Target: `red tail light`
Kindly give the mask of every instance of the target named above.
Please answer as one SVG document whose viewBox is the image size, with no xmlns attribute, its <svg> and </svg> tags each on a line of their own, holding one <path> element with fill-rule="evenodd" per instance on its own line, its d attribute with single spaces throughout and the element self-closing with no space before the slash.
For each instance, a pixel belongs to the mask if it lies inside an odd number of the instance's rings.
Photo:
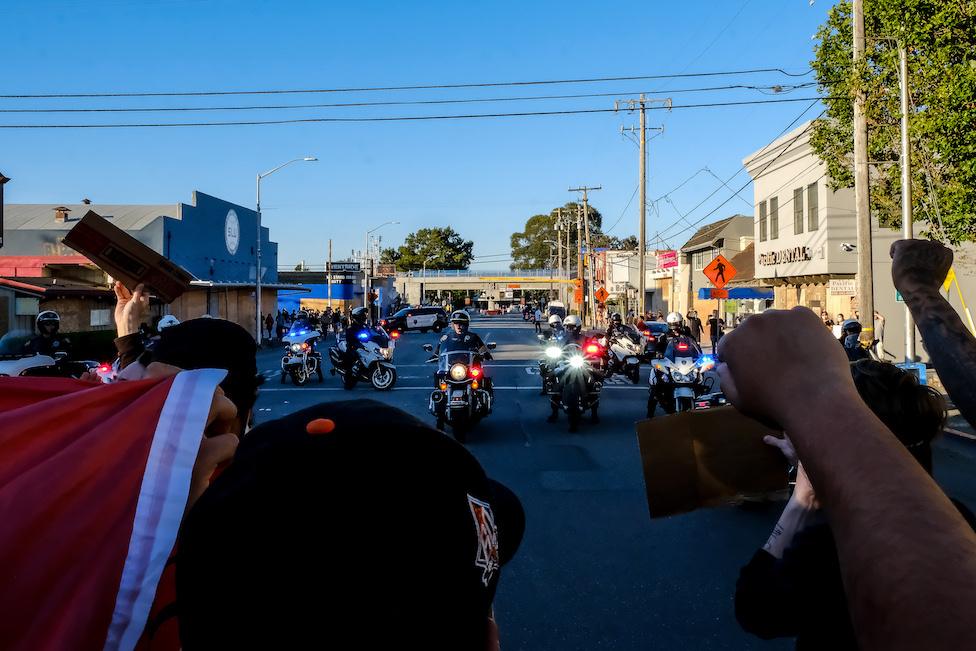
<svg viewBox="0 0 976 651">
<path fill-rule="evenodd" d="M 686 351 L 689 349 L 689 345 L 687 343 L 683 342 L 679 342 L 676 347 L 678 351 Z"/>
<path fill-rule="evenodd" d="M 396 339 L 400 337 L 400 333 L 397 331 L 393 331 L 391 334 L 391 338 Z"/>
<path fill-rule="evenodd" d="M 585 348 L 585 352 L 588 354 L 594 354 L 600 352 L 600 345 L 593 343 L 588 343 Z"/>
<path fill-rule="evenodd" d="M 656 337 L 652 334 L 648 334 L 648 338 L 650 342 L 656 342 Z"/>
<path fill-rule="evenodd" d="M 477 367 L 471 367 L 469 371 L 471 377 L 473 378 L 477 378 L 481 376 L 483 372 L 481 368 Z"/>
<path fill-rule="evenodd" d="M 112 367 L 110 364 L 102 364 L 97 368 L 98 372 L 105 373 L 111 371 Z"/>
</svg>

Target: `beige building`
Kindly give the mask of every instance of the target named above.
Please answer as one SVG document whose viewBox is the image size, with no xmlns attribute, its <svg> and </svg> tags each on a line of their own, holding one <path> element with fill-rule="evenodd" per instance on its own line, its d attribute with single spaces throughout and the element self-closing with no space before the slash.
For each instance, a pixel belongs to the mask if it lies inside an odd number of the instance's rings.
<svg viewBox="0 0 976 651">
<path fill-rule="evenodd" d="M 826 167 L 813 152 L 809 140 L 812 123 L 808 122 L 747 157 L 743 163 L 753 180 L 755 201 L 754 227 L 755 241 L 755 277 L 774 287 L 774 307 L 784 310 L 801 304 L 819 313 L 825 309 L 834 321 L 841 315 L 849 319 L 858 308 L 856 292 L 857 240 L 853 189 L 830 190 Z M 880 227 L 875 219 L 873 227 L 874 308 L 885 318 L 884 345 L 889 360 L 903 361 L 905 346 L 904 303 L 899 301 L 891 279 L 890 244 L 901 237 L 900 231 Z M 968 245 L 956 250 L 956 270 L 964 296 L 976 297 L 976 268 L 972 263 L 975 247 Z M 919 337 L 916 352 L 923 362 L 928 359 Z M 954 289 L 950 299 L 967 321 Z"/>
<path fill-rule="evenodd" d="M 751 217 L 737 214 L 701 227 L 680 249 L 678 258 L 680 262 L 675 283 L 676 308 L 684 315 L 691 309 L 696 309 L 699 315 L 707 315 L 719 308 L 719 300 L 701 297 L 701 289 L 713 287 L 702 271 L 719 253 L 730 260 L 745 249 L 752 240 L 753 234 L 753 226 Z"/>
</svg>

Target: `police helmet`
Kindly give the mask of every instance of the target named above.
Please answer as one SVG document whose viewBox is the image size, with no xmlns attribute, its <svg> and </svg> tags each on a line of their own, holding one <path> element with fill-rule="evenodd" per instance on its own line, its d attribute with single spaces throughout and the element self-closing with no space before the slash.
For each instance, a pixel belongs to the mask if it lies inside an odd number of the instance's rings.
<svg viewBox="0 0 976 651">
<path fill-rule="evenodd" d="M 561 317 L 557 314 L 552 314 L 548 319 L 548 323 L 550 327 L 557 327 L 562 325 L 562 321 Z"/>
<path fill-rule="evenodd" d="M 350 314 L 350 322 L 356 325 L 365 325 L 368 319 L 369 313 L 366 307 L 360 306 L 352 310 Z"/>
<path fill-rule="evenodd" d="M 672 312 L 667 315 L 666 320 L 669 326 L 674 327 L 682 325 L 683 319 L 681 313 L 677 312 Z"/>
<path fill-rule="evenodd" d="M 456 310 L 450 314 L 450 323 L 454 325 L 458 325 L 461 329 L 462 332 L 466 332 L 470 325 L 470 317 L 468 313 L 462 310 Z"/>
<path fill-rule="evenodd" d="M 53 334 L 59 330 L 60 324 L 60 317 L 58 313 L 52 310 L 46 310 L 39 313 L 36 318 L 35 323 L 38 332 L 46 332 L 50 334 Z"/>
<path fill-rule="evenodd" d="M 582 327 L 582 323 L 579 317 L 576 315 L 571 314 L 566 317 L 563 321 L 563 327 L 568 331 L 579 332 Z"/>
<path fill-rule="evenodd" d="M 620 313 L 614 312 L 610 317 L 610 321 L 611 325 L 622 325 L 623 321 L 622 317 Z"/>
</svg>

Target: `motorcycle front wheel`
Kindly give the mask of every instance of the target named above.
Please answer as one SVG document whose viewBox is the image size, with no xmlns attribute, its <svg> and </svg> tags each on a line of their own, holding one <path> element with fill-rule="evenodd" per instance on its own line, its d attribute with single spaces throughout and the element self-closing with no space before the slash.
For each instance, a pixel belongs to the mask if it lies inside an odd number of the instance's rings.
<svg viewBox="0 0 976 651">
<path fill-rule="evenodd" d="M 639 366 L 634 366 L 627 370 L 627 375 L 634 385 L 638 384 L 640 380 L 640 371 Z"/>
<path fill-rule="evenodd" d="M 373 387 L 377 390 L 383 391 L 392 389 L 396 382 L 397 376 L 395 369 L 377 365 L 371 375 L 371 380 Z"/>
<path fill-rule="evenodd" d="M 296 367 L 291 371 L 293 384 L 297 386 L 302 386 L 308 381 L 308 373 L 304 364 Z"/>
<path fill-rule="evenodd" d="M 675 411 L 679 413 L 692 410 L 693 403 L 691 398 L 683 397 L 675 398 Z"/>
</svg>

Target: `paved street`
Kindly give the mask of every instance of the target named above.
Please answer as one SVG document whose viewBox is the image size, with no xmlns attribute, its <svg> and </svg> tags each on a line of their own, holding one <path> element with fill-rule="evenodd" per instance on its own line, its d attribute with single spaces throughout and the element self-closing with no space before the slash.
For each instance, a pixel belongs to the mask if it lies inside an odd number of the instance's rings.
<svg viewBox="0 0 976 651">
<path fill-rule="evenodd" d="M 470 434 L 468 446 L 492 476 L 507 484 L 520 496 L 527 514 L 527 532 L 517 557 L 505 570 L 495 606 L 504 649 L 792 649 L 791 641 L 764 642 L 741 632 L 732 613 L 732 597 L 738 569 L 766 539 L 781 509 L 781 504 L 707 510 L 653 522 L 648 518 L 633 422 L 644 417 L 647 368 L 639 385 L 609 383 L 603 396 L 600 425 L 585 422 L 578 434 L 568 434 L 565 419 L 554 425 L 546 423 L 547 401 L 538 394 L 538 376 L 533 373 L 539 350 L 532 327 L 511 316 L 477 320 L 474 329 L 487 341 L 498 342 L 494 363 L 487 365 L 496 385 L 496 411 Z M 268 376 L 257 405 L 261 422 L 321 401 L 363 398 L 379 399 L 433 422 L 426 410 L 432 365 L 424 364 L 423 342 L 435 342 L 438 335 L 410 332 L 401 339 L 395 354 L 400 378 L 394 392 L 379 393 L 364 384 L 348 392 L 326 371 L 325 381 L 298 388 L 278 382 L 278 350 L 261 351 L 258 365 Z M 951 442 L 937 451 L 937 462 L 952 494 L 974 506 L 976 499 L 964 467 L 972 463 L 973 445 Z"/>
</svg>

